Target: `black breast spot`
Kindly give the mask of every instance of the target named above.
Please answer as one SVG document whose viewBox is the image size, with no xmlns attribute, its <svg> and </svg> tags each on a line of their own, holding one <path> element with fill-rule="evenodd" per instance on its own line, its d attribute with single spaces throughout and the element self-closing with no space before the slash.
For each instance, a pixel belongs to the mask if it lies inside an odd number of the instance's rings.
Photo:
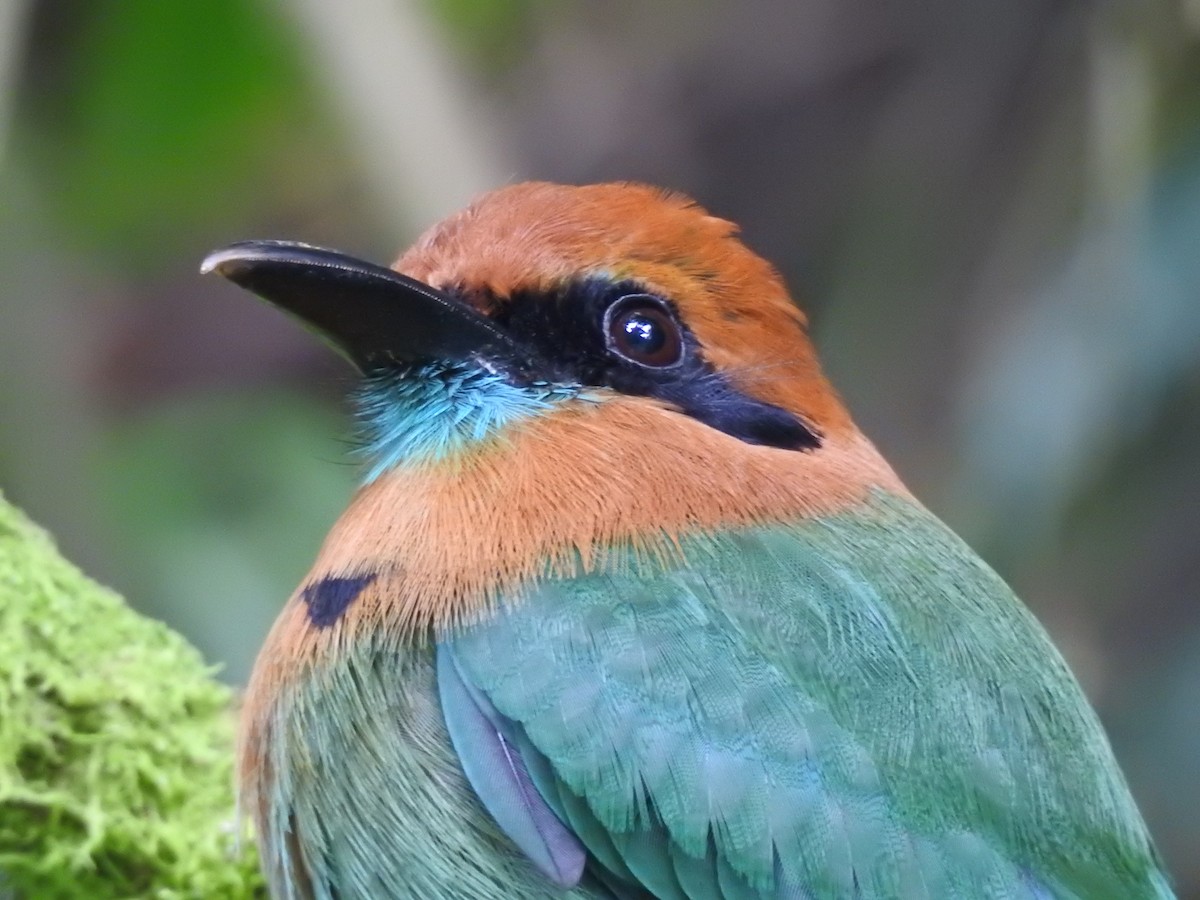
<svg viewBox="0 0 1200 900">
<path fill-rule="evenodd" d="M 308 585 L 301 591 L 301 597 L 307 608 L 310 621 L 319 628 L 324 628 L 334 625 L 363 589 L 376 579 L 375 573 L 351 577 L 329 577 Z"/>
</svg>

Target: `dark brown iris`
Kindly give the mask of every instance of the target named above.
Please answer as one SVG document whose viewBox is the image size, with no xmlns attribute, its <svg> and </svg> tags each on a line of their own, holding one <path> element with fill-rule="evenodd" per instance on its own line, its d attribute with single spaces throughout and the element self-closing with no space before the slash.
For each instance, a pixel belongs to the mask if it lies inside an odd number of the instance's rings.
<svg viewBox="0 0 1200 900">
<path fill-rule="evenodd" d="M 647 367 L 658 368 L 668 367 L 678 363 L 682 360 L 683 341 L 679 326 L 670 312 L 657 298 L 644 294 L 622 296 L 609 309 L 606 316 L 607 343 L 610 350 L 631 361 Z"/>
</svg>

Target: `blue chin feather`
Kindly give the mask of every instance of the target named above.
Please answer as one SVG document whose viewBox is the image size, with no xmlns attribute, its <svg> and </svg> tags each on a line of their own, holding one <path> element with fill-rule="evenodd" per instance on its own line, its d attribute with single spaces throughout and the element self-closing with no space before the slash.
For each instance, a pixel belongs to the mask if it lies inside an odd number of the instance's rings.
<svg viewBox="0 0 1200 900">
<path fill-rule="evenodd" d="M 474 365 L 458 363 L 428 363 L 399 367 L 369 375 L 353 398 L 358 420 L 358 454 L 368 461 L 365 480 L 368 484 L 392 468 L 407 464 L 439 461 L 495 437 L 507 427 L 523 419 L 542 415 L 569 399 L 598 400 L 595 392 L 586 392 L 581 386 L 537 382 L 524 385 L 514 385 L 503 376 Z"/>
</svg>

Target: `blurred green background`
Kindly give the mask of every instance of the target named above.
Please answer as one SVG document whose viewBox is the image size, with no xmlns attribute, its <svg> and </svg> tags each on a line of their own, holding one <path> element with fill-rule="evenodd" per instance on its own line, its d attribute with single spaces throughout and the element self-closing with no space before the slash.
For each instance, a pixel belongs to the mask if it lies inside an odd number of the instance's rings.
<svg viewBox="0 0 1200 900">
<path fill-rule="evenodd" d="M 424 227 L 487 188 L 532 177 L 578 182 L 631 177 L 681 189 L 742 226 L 748 243 L 778 264 L 811 315 L 827 366 L 861 424 L 917 492 L 1004 573 L 1055 635 L 1099 709 L 1144 812 L 1185 897 L 1200 897 L 1200 172 L 1200 0 L 924 0 L 676 0 L 660 3 L 523 0 L 203 0 L 0 0 L 0 488 L 56 534 L 69 557 L 190 637 L 234 684 L 243 680 L 263 634 L 351 491 L 342 364 L 282 316 L 196 269 L 208 249 L 248 236 L 301 239 L 388 261 Z"/>
</svg>

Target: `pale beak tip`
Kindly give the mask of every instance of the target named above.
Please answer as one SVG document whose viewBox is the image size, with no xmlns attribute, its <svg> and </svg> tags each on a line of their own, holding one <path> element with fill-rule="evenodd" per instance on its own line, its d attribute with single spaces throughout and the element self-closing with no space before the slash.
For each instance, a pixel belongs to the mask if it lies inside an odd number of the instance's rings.
<svg viewBox="0 0 1200 900">
<path fill-rule="evenodd" d="M 212 252 L 207 255 L 200 264 L 199 271 L 201 275 L 207 275 L 215 273 L 228 277 L 230 265 L 238 259 L 238 254 L 234 248 L 226 248 Z"/>
</svg>

